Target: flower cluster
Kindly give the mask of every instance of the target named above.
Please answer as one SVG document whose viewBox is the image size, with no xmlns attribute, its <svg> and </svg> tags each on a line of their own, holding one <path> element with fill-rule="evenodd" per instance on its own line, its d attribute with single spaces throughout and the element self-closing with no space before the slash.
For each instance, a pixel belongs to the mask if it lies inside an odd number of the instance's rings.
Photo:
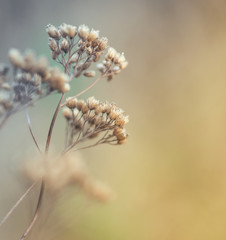
<svg viewBox="0 0 226 240">
<path fill-rule="evenodd" d="M 9 58 L 11 63 L 13 67 L 13 75 L 11 80 L 9 73 L 9 68 L 3 65 L 1 66 L 0 71 L 0 104 L 1 108 L 0 113 L 4 113 L 8 111 L 12 113 L 17 111 L 24 107 L 29 105 L 35 101 L 46 96 L 55 91 L 63 93 L 69 90 L 70 86 L 68 82 L 68 76 L 60 71 L 58 68 L 53 68 L 49 67 L 47 59 L 43 57 L 36 58 L 35 54 L 31 51 L 27 50 L 23 56 L 17 49 L 11 49 L 9 52 Z"/>
<path fill-rule="evenodd" d="M 108 39 L 105 37 L 99 37 L 99 31 L 92 29 L 90 30 L 88 26 L 84 25 L 81 25 L 78 27 L 63 23 L 57 28 L 51 24 L 47 25 L 46 30 L 49 36 L 49 46 L 51 50 L 53 59 L 60 63 L 67 68 L 67 72 L 71 74 L 72 77 L 79 77 L 83 73 L 87 77 L 94 77 L 96 73 L 94 70 L 87 70 L 90 66 L 92 62 L 98 62 L 102 54 L 107 47 Z M 117 53 L 113 48 L 109 48 L 108 52 L 102 65 L 97 65 L 97 67 L 100 71 L 103 77 L 107 77 L 109 80 L 112 79 L 113 75 L 118 73 L 127 66 L 127 62 L 123 54 Z"/>
<path fill-rule="evenodd" d="M 67 127 L 68 129 L 66 139 L 66 146 L 67 152 L 74 147 L 79 143 L 87 139 L 98 139 L 92 146 L 105 143 L 114 144 L 124 144 L 128 136 L 125 129 L 125 125 L 129 122 L 128 116 L 125 116 L 123 110 L 119 108 L 113 103 L 101 102 L 93 97 L 89 97 L 85 103 L 85 101 L 72 98 L 67 101 L 67 106 L 68 107 L 64 108 L 63 114 L 67 121 Z"/>
<path fill-rule="evenodd" d="M 97 65 L 97 67 L 102 74 L 105 73 L 106 73 L 108 77 L 107 78 L 108 80 L 112 80 L 114 75 L 115 74 L 119 74 L 121 71 L 122 70 L 126 68 L 128 64 L 124 55 L 124 53 L 118 53 L 113 47 L 109 48 L 104 60 L 100 63 Z"/>
<path fill-rule="evenodd" d="M 103 183 L 92 178 L 89 173 L 86 165 L 81 156 L 77 154 L 65 154 L 62 158 L 54 154 L 50 155 L 47 157 L 41 157 L 33 158 L 32 161 L 28 161 L 25 166 L 25 172 L 27 177 L 33 181 L 39 181 L 42 177 L 45 182 L 47 188 L 53 193 L 61 191 L 68 186 L 78 186 L 90 197 L 100 201 L 106 201 L 112 199 L 113 195 L 112 191 L 105 185 Z"/>
</svg>

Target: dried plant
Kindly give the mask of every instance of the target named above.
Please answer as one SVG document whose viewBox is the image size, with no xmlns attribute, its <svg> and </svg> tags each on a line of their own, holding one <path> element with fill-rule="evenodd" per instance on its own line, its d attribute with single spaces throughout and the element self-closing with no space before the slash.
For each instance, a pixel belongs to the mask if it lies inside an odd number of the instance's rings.
<svg viewBox="0 0 226 240">
<path fill-rule="evenodd" d="M 0 130 L 11 115 L 21 110 L 25 111 L 30 132 L 36 146 L 40 153 L 38 156 L 32 156 L 26 164 L 24 172 L 34 183 L 24 194 L 12 208 L 0 223 L 0 227 L 34 186 L 36 182 L 41 181 L 41 185 L 39 197 L 35 213 L 29 225 L 20 239 L 24 239 L 29 233 L 37 219 L 42 202 L 44 190 L 54 193 L 60 191 L 69 185 L 75 185 L 80 187 L 90 196 L 102 201 L 109 199 L 112 195 L 110 190 L 100 182 L 93 179 L 88 172 L 84 162 L 78 154 L 77 150 L 93 147 L 102 144 L 112 144 L 116 145 L 125 143 L 128 136 L 125 129 L 128 119 L 123 110 L 117 107 L 115 103 L 103 102 L 91 97 L 85 101 L 77 98 L 91 88 L 101 79 L 105 78 L 109 81 L 113 79 L 114 75 L 119 74 L 128 64 L 123 53 L 119 53 L 113 48 L 108 46 L 108 38 L 99 36 L 99 31 L 92 29 L 90 30 L 85 24 L 78 27 L 63 23 L 58 28 L 49 24 L 46 28 L 49 38 L 49 46 L 52 58 L 63 67 L 63 72 L 58 68 L 54 68 L 50 67 L 46 58 L 42 57 L 37 58 L 32 50 L 28 50 L 23 54 L 16 49 L 9 50 L 9 59 L 12 66 L 10 73 L 10 68 L 3 63 L 0 67 L 0 115 L 2 119 L 0 126 Z M 44 152 L 40 147 L 32 130 L 31 123 L 27 108 L 33 105 L 38 100 L 48 96 L 53 93 L 60 93 L 61 95 L 52 119 L 49 129 Z M 61 151 L 51 155 L 48 153 L 55 121 L 61 108 L 63 109 L 63 115 L 66 121 L 65 144 Z M 70 90 L 70 82 L 82 75 L 92 78 L 96 76 L 96 72 L 100 74 L 91 85 L 76 95 L 69 98 L 63 103 L 65 93 Z M 96 71 L 90 69 L 92 63 L 96 64 Z M 101 62 L 101 56 L 106 52 L 103 60 Z"/>
</svg>

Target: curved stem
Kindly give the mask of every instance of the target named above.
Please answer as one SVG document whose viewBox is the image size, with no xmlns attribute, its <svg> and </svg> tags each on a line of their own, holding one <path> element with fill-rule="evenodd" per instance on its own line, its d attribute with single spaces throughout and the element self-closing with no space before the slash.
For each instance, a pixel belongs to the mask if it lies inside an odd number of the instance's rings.
<svg viewBox="0 0 226 240">
<path fill-rule="evenodd" d="M 99 80 L 103 78 L 105 76 L 102 75 L 94 81 L 91 85 L 73 97 L 69 99 L 71 100 L 74 99 L 78 97 L 83 94 L 90 89 L 99 82 Z M 61 106 L 61 108 L 67 104 L 67 101 L 66 101 L 62 104 L 61 104 L 60 108 Z"/>
<path fill-rule="evenodd" d="M 31 222 L 28 227 L 24 233 L 21 237 L 20 240 L 24 239 L 30 231 L 32 228 L 38 217 L 40 207 L 41 207 L 42 200 L 44 191 L 44 181 L 42 180 L 40 192 L 38 201 L 34 216 Z"/>
<path fill-rule="evenodd" d="M 30 118 L 29 114 L 27 109 L 25 109 L 25 113 L 29 129 L 30 133 L 35 144 L 40 153 L 42 154 L 42 153 L 35 137 L 32 129 Z"/>
<path fill-rule="evenodd" d="M 45 183 L 43 179 L 42 179 L 40 191 L 38 201 L 34 215 L 32 219 L 32 220 L 24 233 L 21 237 L 20 240 L 24 239 L 28 234 L 34 225 L 37 220 L 39 213 L 39 212 L 42 202 L 45 187 Z M 48 153 L 49 147 L 52 135 L 53 128 L 59 111 L 60 110 L 60 106 L 64 96 L 64 94 L 62 94 L 56 109 L 51 122 L 47 138 L 45 152 L 46 156 Z"/>
<path fill-rule="evenodd" d="M 32 189 L 37 183 L 38 182 L 36 182 L 32 184 L 26 191 L 18 200 L 12 207 L 1 221 L 0 224 L 0 228 L 10 216 L 17 207 L 23 200 Z"/>
<path fill-rule="evenodd" d="M 48 134 L 46 144 L 45 153 L 47 154 L 48 152 L 51 139 L 52 135 L 53 128 L 57 117 L 59 111 L 61 106 L 62 100 L 63 100 L 64 94 L 62 94 L 56 109 L 52 119 Z"/>
</svg>

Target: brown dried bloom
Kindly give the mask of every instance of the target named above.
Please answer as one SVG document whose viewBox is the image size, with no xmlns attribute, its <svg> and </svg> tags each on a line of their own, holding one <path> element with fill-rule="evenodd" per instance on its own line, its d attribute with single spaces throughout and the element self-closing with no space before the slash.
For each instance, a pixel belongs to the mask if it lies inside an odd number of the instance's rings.
<svg viewBox="0 0 226 240">
<path fill-rule="evenodd" d="M 124 55 L 124 53 L 118 53 L 114 48 L 110 47 L 105 57 L 105 60 L 101 63 L 97 65 L 98 70 L 103 74 L 104 72 L 107 76 L 109 81 L 113 79 L 114 74 L 118 74 L 129 65 Z"/>
<path fill-rule="evenodd" d="M 53 92 L 56 91 L 63 93 L 70 89 L 68 82 L 68 76 L 60 71 L 59 69 L 49 67 L 48 60 L 44 57 L 39 57 L 38 60 L 33 51 L 27 50 L 24 55 L 20 53 L 18 49 L 11 49 L 9 52 L 9 58 L 12 65 L 14 69 L 12 79 L 9 75 L 9 68 L 3 68 L 0 73 L 0 102 L 1 108 L 0 115 L 6 113 L 11 114 L 20 110 L 25 106 L 27 106 L 40 99 L 47 96 Z"/>
<path fill-rule="evenodd" d="M 91 197 L 101 201 L 105 201 L 112 197 L 112 193 L 106 186 L 90 177 L 84 163 L 78 155 L 70 154 L 70 151 L 76 151 L 106 143 L 114 145 L 122 144 L 126 142 L 128 136 L 125 127 L 129 120 L 122 109 L 118 107 L 113 103 L 99 101 L 92 97 L 88 98 L 87 101 L 77 99 L 77 97 L 84 93 L 94 86 L 100 79 L 104 78 L 110 80 L 123 69 L 127 67 L 128 63 L 123 53 L 119 53 L 113 48 L 108 46 L 108 38 L 99 36 L 99 31 L 85 25 L 75 26 L 64 23 L 58 27 L 48 24 L 46 29 L 49 39 L 49 46 L 52 58 L 58 63 L 63 66 L 63 71 L 50 67 L 46 58 L 42 57 L 37 58 L 34 52 L 30 50 L 25 51 L 23 54 L 16 49 L 9 50 L 9 57 L 13 70 L 11 74 L 8 67 L 0 64 L 0 116 L 4 116 L 0 125 L 0 129 L 11 114 L 32 105 L 38 100 L 47 96 L 55 92 L 61 93 L 61 97 L 55 111 L 50 124 L 45 149 L 45 154 L 43 155 L 32 129 L 31 123 L 28 112 L 25 111 L 30 133 L 35 144 L 40 153 L 41 157 L 32 156 L 31 160 L 26 164 L 25 171 L 28 177 L 33 181 L 41 180 L 41 187 L 35 212 L 33 218 L 20 239 L 24 239 L 28 234 L 32 228 L 38 217 L 45 189 L 53 193 L 57 193 L 70 185 L 78 186 Z M 53 154 L 49 154 L 49 149 L 52 138 L 53 131 L 59 110 L 64 106 L 63 111 L 63 115 L 66 120 L 65 143 L 64 149 L 59 155 Z M 100 74 L 94 82 L 79 93 L 63 102 L 64 97 L 64 93 L 70 90 L 70 84 L 73 78 L 78 78 L 79 76 L 92 77 L 96 76 L 96 71 L 91 69 L 92 63 L 97 63 L 105 53 L 105 56 L 102 62 L 97 64 L 98 73 Z M 23 197 L 27 194 L 34 185 L 33 184 Z M 20 202 L 22 197 L 10 211 Z"/>
<path fill-rule="evenodd" d="M 124 111 L 116 106 L 115 104 L 106 102 L 104 103 L 97 100 L 93 97 L 91 97 L 85 102 L 82 100 L 68 99 L 67 106 L 64 111 L 64 115 L 67 121 L 67 129 L 68 129 L 66 137 L 66 151 L 69 151 L 80 143 L 90 138 L 97 138 L 96 143 L 85 147 L 95 146 L 104 143 L 115 144 L 121 144 L 125 142 L 128 136 L 125 129 L 125 125 L 129 122 L 128 116 L 124 116 Z M 67 107 L 69 107 L 71 112 L 65 115 L 65 112 L 69 112 Z M 73 102 L 76 101 L 76 104 Z"/>
<path fill-rule="evenodd" d="M 47 25 L 47 32 L 50 38 L 49 45 L 52 52 L 52 58 L 59 63 L 63 65 L 66 69 L 71 78 L 78 78 L 82 73 L 87 77 L 91 77 L 95 76 L 95 72 L 93 70 L 89 71 L 85 71 L 91 66 L 91 63 L 99 61 L 102 54 L 107 47 L 108 39 L 105 37 L 99 37 L 99 30 L 91 29 L 85 25 L 75 26 L 64 23 L 58 27 L 59 30 L 51 24 Z M 102 66 L 98 65 L 98 70 L 99 68 L 102 77 L 107 77 L 108 81 L 112 79 L 114 74 L 120 73 L 120 71 L 126 67 L 128 63 L 124 57 L 123 53 L 121 54 L 117 53 L 115 49 L 111 48 L 110 47 L 104 61 L 102 62 Z"/>
<path fill-rule="evenodd" d="M 57 28 L 54 26 L 50 24 L 48 24 L 46 28 L 46 30 L 49 36 L 50 37 L 56 40 L 59 40 L 60 38 L 60 34 Z"/>
</svg>

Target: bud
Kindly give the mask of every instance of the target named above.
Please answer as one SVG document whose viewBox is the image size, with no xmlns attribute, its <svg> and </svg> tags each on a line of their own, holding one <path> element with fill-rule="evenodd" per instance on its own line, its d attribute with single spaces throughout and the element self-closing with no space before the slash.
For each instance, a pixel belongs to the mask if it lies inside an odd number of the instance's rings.
<svg viewBox="0 0 226 240">
<path fill-rule="evenodd" d="M 10 49 L 9 54 L 9 58 L 12 64 L 16 67 L 22 68 L 24 64 L 23 57 L 20 52 L 16 49 L 12 48 L 14 49 Z"/>
<path fill-rule="evenodd" d="M 89 30 L 88 26 L 84 25 L 80 25 L 78 29 L 78 34 L 81 39 L 86 40 L 89 34 Z"/>
<path fill-rule="evenodd" d="M 67 99 L 66 100 L 66 106 L 71 109 L 77 108 L 76 107 L 76 105 L 78 100 L 76 98 L 72 99 L 74 98 L 69 98 Z"/>
<path fill-rule="evenodd" d="M 60 38 L 60 34 L 57 28 L 54 26 L 50 24 L 48 24 L 46 28 L 46 31 L 50 37 L 56 39 L 54 40 L 59 40 Z"/>
<path fill-rule="evenodd" d="M 60 45 L 60 49 L 66 53 L 68 52 L 69 48 L 69 44 L 67 40 L 68 39 L 63 39 L 63 40 Z"/>
<path fill-rule="evenodd" d="M 52 38 L 49 38 L 49 46 L 52 51 L 57 51 L 58 46 L 57 45 L 56 41 Z"/>
<path fill-rule="evenodd" d="M 100 40 L 98 47 L 100 51 L 102 51 L 106 49 L 107 47 L 108 39 L 106 37 L 102 37 Z"/>
<path fill-rule="evenodd" d="M 92 41 L 96 40 L 99 36 L 99 31 L 92 29 L 89 34 L 87 40 L 92 42 Z"/>
</svg>

